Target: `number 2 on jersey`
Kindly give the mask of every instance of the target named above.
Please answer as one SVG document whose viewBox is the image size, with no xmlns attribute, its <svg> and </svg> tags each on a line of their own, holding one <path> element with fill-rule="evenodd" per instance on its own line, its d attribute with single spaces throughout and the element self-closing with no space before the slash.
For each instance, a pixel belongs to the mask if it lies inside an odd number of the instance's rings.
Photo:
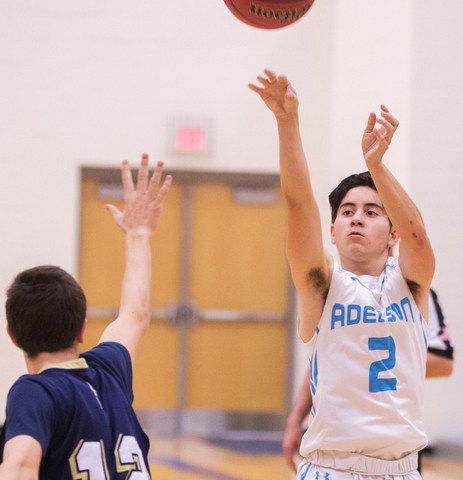
<svg viewBox="0 0 463 480">
<path fill-rule="evenodd" d="M 372 337 L 368 339 L 368 346 L 369 350 L 384 350 L 388 351 L 389 355 L 387 358 L 371 363 L 369 371 L 369 391 L 373 393 L 392 390 L 397 390 L 397 378 L 379 378 L 379 374 L 392 369 L 396 363 L 396 349 L 394 340 L 392 336 L 386 337 Z"/>
</svg>

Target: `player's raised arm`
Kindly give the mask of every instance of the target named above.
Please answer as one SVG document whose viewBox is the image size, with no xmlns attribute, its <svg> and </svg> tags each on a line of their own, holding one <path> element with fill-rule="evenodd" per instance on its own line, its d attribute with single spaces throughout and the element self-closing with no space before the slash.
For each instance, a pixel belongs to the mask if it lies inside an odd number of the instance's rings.
<svg viewBox="0 0 463 480">
<path fill-rule="evenodd" d="M 133 360 L 134 354 L 142 335 L 148 326 L 150 319 L 151 261 L 150 237 L 158 225 L 164 201 L 172 181 L 171 176 L 166 176 L 165 181 L 161 182 L 163 167 L 162 161 L 157 163 L 153 175 L 149 179 L 148 157 L 145 153 L 142 157 L 136 185 L 134 185 L 128 161 L 123 161 L 121 173 L 125 203 L 123 211 L 112 205 L 107 205 L 115 220 L 125 233 L 125 246 L 126 266 L 122 288 L 119 316 L 104 331 L 100 341 L 113 341 L 123 344 L 128 350 Z"/>
<path fill-rule="evenodd" d="M 378 193 L 393 226 L 401 238 L 399 262 L 405 279 L 416 287 L 413 292 L 421 310 L 427 312 L 427 302 L 428 294 L 435 267 L 435 259 L 422 217 L 417 207 L 405 190 L 382 161 L 384 155 L 390 144 L 399 122 L 384 105 L 381 105 L 381 112 L 379 117 L 374 113 L 370 113 L 365 131 L 362 140 L 362 149 L 366 164 L 377 188 Z"/>
<path fill-rule="evenodd" d="M 306 342 L 312 337 L 321 314 L 329 284 L 331 265 L 331 257 L 325 254 L 322 241 L 322 234 L 319 210 L 313 193 L 308 166 L 303 148 L 299 129 L 298 100 L 295 90 L 284 75 L 278 75 L 267 69 L 257 78 L 261 86 L 249 84 L 249 88 L 260 96 L 275 116 L 278 128 L 280 163 L 280 176 L 282 188 L 288 207 L 288 240 L 287 251 L 293 279 L 300 296 L 299 332 L 302 339 Z"/>
</svg>

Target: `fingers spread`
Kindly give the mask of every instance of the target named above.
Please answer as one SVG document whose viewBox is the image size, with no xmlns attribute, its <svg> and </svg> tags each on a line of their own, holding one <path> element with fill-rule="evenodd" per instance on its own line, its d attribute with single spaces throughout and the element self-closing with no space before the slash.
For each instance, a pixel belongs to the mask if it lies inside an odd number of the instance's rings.
<svg viewBox="0 0 463 480">
<path fill-rule="evenodd" d="M 251 83 L 249 83 L 248 86 L 251 90 L 261 95 L 263 91 L 263 89 Z"/>
<path fill-rule="evenodd" d="M 172 182 L 172 176 L 168 175 L 165 180 L 161 188 L 160 186 L 164 167 L 164 163 L 162 161 L 158 161 L 150 179 L 149 172 L 149 156 L 145 152 L 142 156 L 137 178 L 137 192 L 143 194 L 148 192 L 152 198 L 156 199 L 159 196 L 162 202 Z M 122 161 L 121 176 L 125 194 L 126 196 L 133 193 L 135 188 L 128 160 Z M 116 218 L 116 214 L 121 212 L 117 208 L 111 205 L 106 205 L 106 207 Z"/>
<path fill-rule="evenodd" d="M 286 93 L 286 97 L 290 99 L 293 99 L 297 97 L 296 93 L 294 89 L 291 85 L 288 85 L 288 87 Z"/>
<path fill-rule="evenodd" d="M 264 69 L 264 73 L 266 74 L 270 81 L 275 81 L 277 78 L 276 74 L 271 70 L 269 69 Z"/>
<path fill-rule="evenodd" d="M 268 69 L 265 69 L 264 72 L 266 76 L 260 75 L 257 76 L 258 81 L 265 87 L 272 84 L 276 82 L 285 84 L 286 86 L 289 82 L 285 75 L 281 75 L 277 76 L 274 72 Z"/>
<path fill-rule="evenodd" d="M 137 189 L 142 192 L 146 191 L 148 186 L 149 168 L 149 157 L 147 153 L 143 153 L 141 159 L 140 167 L 138 171 L 137 184 Z"/>
<path fill-rule="evenodd" d="M 258 74 L 257 79 L 263 86 L 266 86 L 270 84 L 271 82 L 270 80 L 263 76 L 259 75 Z"/>
<path fill-rule="evenodd" d="M 120 224 L 120 221 L 122 217 L 122 212 L 115 206 L 111 204 L 106 204 L 105 207 L 112 215 L 118 224 Z"/>
<path fill-rule="evenodd" d="M 373 112 L 372 111 L 369 115 L 366 128 L 365 127 L 365 132 L 367 133 L 371 133 L 374 129 L 374 127 L 376 123 L 377 117 L 376 119 L 376 114 Z"/>
<path fill-rule="evenodd" d="M 153 175 L 151 177 L 149 184 L 149 192 L 150 194 L 155 196 L 157 193 L 161 180 L 164 165 L 162 161 L 158 161 L 155 167 Z"/>
<path fill-rule="evenodd" d="M 285 75 L 281 75 L 277 76 L 274 72 L 268 69 L 264 70 L 265 75 L 258 75 L 257 78 L 258 82 L 263 86 L 261 87 L 251 83 L 247 85 L 251 90 L 257 93 L 262 96 L 265 90 L 269 87 L 276 85 L 286 87 L 291 87 L 289 81 Z"/>
<path fill-rule="evenodd" d="M 382 112 L 382 117 L 388 121 L 394 128 L 397 128 L 399 124 L 399 121 L 389 112 Z"/>
<path fill-rule="evenodd" d="M 387 120 L 381 118 L 377 118 L 377 123 L 381 125 L 380 132 L 383 135 L 388 137 L 392 137 L 392 136 L 395 131 L 396 127 L 391 123 Z"/>
<path fill-rule="evenodd" d="M 121 179 L 125 195 L 132 193 L 134 191 L 134 187 L 133 180 L 130 168 L 129 163 L 126 159 L 122 162 L 121 171 Z"/>
<path fill-rule="evenodd" d="M 162 205 L 172 184 L 172 177 L 171 175 L 167 175 L 162 186 L 159 191 L 155 199 L 154 200 L 155 204 L 158 206 Z"/>
</svg>

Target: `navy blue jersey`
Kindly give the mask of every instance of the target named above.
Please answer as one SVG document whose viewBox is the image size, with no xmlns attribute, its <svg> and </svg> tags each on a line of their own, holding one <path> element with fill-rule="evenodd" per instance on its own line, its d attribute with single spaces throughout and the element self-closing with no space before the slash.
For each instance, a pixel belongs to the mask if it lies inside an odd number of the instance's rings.
<svg viewBox="0 0 463 480">
<path fill-rule="evenodd" d="M 58 479 L 62 480 L 87 478 L 82 472 L 89 472 L 88 478 L 102 480 L 131 479 L 141 480 L 150 479 L 148 459 L 149 440 L 139 424 L 132 406 L 133 397 L 132 386 L 132 366 L 128 351 L 121 344 L 108 342 L 100 344 L 73 361 L 49 367 L 37 375 L 24 375 L 17 380 L 8 393 L 5 428 L 5 441 L 22 434 L 34 437 L 42 445 L 42 459 L 39 478 L 45 480 Z"/>
</svg>

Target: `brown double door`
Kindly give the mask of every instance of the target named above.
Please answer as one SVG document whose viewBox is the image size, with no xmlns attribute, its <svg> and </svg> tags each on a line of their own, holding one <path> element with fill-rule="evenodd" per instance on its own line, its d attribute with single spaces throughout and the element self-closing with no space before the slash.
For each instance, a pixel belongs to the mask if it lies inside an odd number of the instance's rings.
<svg viewBox="0 0 463 480">
<path fill-rule="evenodd" d="M 134 367 L 135 406 L 157 433 L 181 433 L 235 428 L 229 423 L 216 420 L 225 416 L 251 419 L 251 428 L 266 429 L 265 425 L 257 425 L 259 419 L 284 417 L 290 385 L 290 366 L 288 350 L 290 329 L 291 293 L 285 251 L 286 232 L 285 208 L 278 185 L 278 179 L 273 176 L 248 175 L 200 174 L 190 172 L 174 172 L 174 184 L 167 200 L 161 223 L 152 240 L 153 261 L 152 322 L 139 350 Z M 89 310 L 89 322 L 85 349 L 96 344 L 103 329 L 117 315 L 124 264 L 123 236 L 104 207 L 106 203 L 122 204 L 117 170 L 83 169 L 82 182 L 79 279 L 87 295 Z"/>
</svg>

